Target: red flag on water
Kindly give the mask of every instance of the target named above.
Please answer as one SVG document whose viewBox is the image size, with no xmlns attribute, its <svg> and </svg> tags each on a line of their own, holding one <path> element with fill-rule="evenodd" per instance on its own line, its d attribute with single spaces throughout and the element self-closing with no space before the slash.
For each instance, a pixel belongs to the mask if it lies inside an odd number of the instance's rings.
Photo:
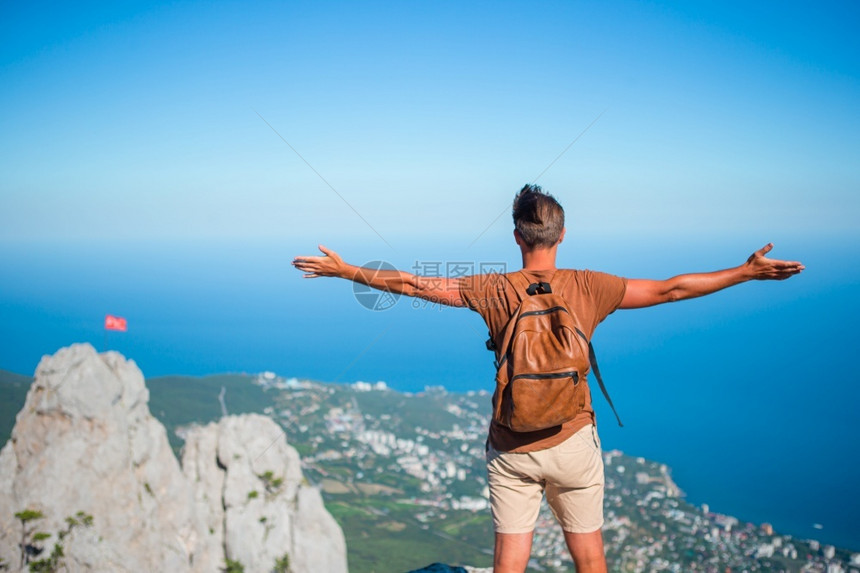
<svg viewBox="0 0 860 573">
<path fill-rule="evenodd" d="M 105 329 L 108 330 L 122 331 L 123 332 L 127 331 L 127 323 L 125 318 L 115 316 L 111 315 L 106 315 L 105 320 Z"/>
</svg>

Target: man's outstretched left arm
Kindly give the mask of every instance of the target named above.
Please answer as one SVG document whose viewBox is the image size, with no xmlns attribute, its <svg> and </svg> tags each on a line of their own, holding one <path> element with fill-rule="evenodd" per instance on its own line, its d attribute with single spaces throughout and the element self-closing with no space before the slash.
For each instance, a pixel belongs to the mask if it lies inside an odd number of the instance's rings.
<svg viewBox="0 0 860 573">
<path fill-rule="evenodd" d="M 707 273 L 698 273 L 684 274 L 664 280 L 629 279 L 626 291 L 619 308 L 626 309 L 640 308 L 703 296 L 751 280 L 784 280 L 803 271 L 805 267 L 799 262 L 770 259 L 765 256 L 774 247 L 771 243 L 752 254 L 744 264 L 728 269 Z"/>
<path fill-rule="evenodd" d="M 385 291 L 416 297 L 446 305 L 460 307 L 466 306 L 459 294 L 459 280 L 440 277 L 424 277 L 397 270 L 383 270 L 361 267 L 347 263 L 335 252 L 319 244 L 323 256 L 296 256 L 292 262 L 293 266 L 304 273 L 303 278 L 334 277 L 347 279 Z"/>
</svg>

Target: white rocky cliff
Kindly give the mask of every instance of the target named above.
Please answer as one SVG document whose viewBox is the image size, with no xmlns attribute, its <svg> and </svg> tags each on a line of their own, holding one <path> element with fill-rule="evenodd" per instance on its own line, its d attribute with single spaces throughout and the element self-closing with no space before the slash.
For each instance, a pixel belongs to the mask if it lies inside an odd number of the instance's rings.
<svg viewBox="0 0 860 573">
<path fill-rule="evenodd" d="M 181 467 L 170 449 L 164 427 L 150 414 L 143 376 L 134 363 L 111 351 L 100 355 L 89 345 L 74 345 L 42 360 L 8 443 L 0 452 L 0 561 L 11 571 L 27 570 L 21 548 L 31 548 L 27 561 L 51 560 L 73 571 L 128 571 L 215 572 L 224 569 L 227 559 L 241 563 L 247 573 L 280 570 L 346 572 L 346 551 L 342 531 L 324 508 L 318 491 L 302 482 L 299 457 L 274 422 L 263 416 L 226 417 L 216 424 L 194 429 L 188 437 Z M 61 544 L 62 557 L 53 549 Z"/>
<path fill-rule="evenodd" d="M 291 571 L 339 572 L 346 571 L 346 545 L 341 529 L 324 507 L 319 491 L 305 483 L 300 470 L 300 459 L 295 449 L 287 445 L 281 428 L 268 417 L 251 414 L 221 418 L 220 422 L 193 429 L 187 436 L 183 456 L 183 471 L 194 488 L 197 513 L 203 517 L 229 559 L 241 563 L 247 571 L 270 571 L 273 563 L 289 563 Z"/>
</svg>

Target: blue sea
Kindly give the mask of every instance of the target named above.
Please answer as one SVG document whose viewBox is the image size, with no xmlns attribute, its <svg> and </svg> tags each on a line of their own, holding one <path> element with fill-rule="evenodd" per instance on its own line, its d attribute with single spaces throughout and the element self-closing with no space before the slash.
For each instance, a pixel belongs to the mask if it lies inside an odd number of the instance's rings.
<svg viewBox="0 0 860 573">
<path fill-rule="evenodd" d="M 780 532 L 860 550 L 860 359 L 860 246 L 856 238 L 783 238 L 772 256 L 804 261 L 808 270 L 786 282 L 751 282 L 699 300 L 634 311 L 617 311 L 599 327 L 594 340 L 602 372 L 625 426 L 619 429 L 601 396 L 594 394 L 604 447 L 665 462 L 690 502 L 758 524 L 769 521 Z M 399 391 L 418 391 L 429 385 L 441 385 L 452 391 L 492 390 L 491 354 L 484 349 L 486 330 L 479 316 L 465 309 L 443 309 L 405 298 L 383 301 L 354 290 L 349 282 L 330 279 L 303 280 L 289 263 L 295 254 L 316 254 L 315 242 L 292 240 L 261 242 L 8 244 L 0 246 L 0 368 L 32 376 L 41 356 L 78 341 L 116 350 L 137 362 L 146 376 L 268 371 L 329 382 L 384 381 Z M 738 264 L 771 237 L 722 240 L 618 239 L 596 237 L 565 241 L 558 261 L 562 266 L 595 269 L 631 277 L 663 278 L 683 272 L 713 270 Z M 509 243 L 480 243 L 469 250 L 456 241 L 399 242 L 394 249 L 372 239 L 329 244 L 353 263 L 383 260 L 403 269 L 427 273 L 492 265 L 517 268 L 518 254 Z M 105 313 L 127 318 L 129 332 L 104 332 Z"/>
</svg>

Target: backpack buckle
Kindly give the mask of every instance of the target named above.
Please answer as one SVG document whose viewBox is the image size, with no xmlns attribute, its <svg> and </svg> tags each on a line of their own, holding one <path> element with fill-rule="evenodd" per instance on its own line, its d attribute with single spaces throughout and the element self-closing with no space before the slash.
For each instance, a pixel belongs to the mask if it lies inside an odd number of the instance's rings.
<svg viewBox="0 0 860 573">
<path fill-rule="evenodd" d="M 551 294 L 552 292 L 550 284 L 545 282 L 531 283 L 527 289 L 527 294 L 531 296 L 537 294 Z"/>
<path fill-rule="evenodd" d="M 487 350 L 495 352 L 497 348 L 497 346 L 491 334 L 492 333 L 487 333 L 490 334 L 489 338 L 487 339 L 485 343 Z"/>
</svg>

